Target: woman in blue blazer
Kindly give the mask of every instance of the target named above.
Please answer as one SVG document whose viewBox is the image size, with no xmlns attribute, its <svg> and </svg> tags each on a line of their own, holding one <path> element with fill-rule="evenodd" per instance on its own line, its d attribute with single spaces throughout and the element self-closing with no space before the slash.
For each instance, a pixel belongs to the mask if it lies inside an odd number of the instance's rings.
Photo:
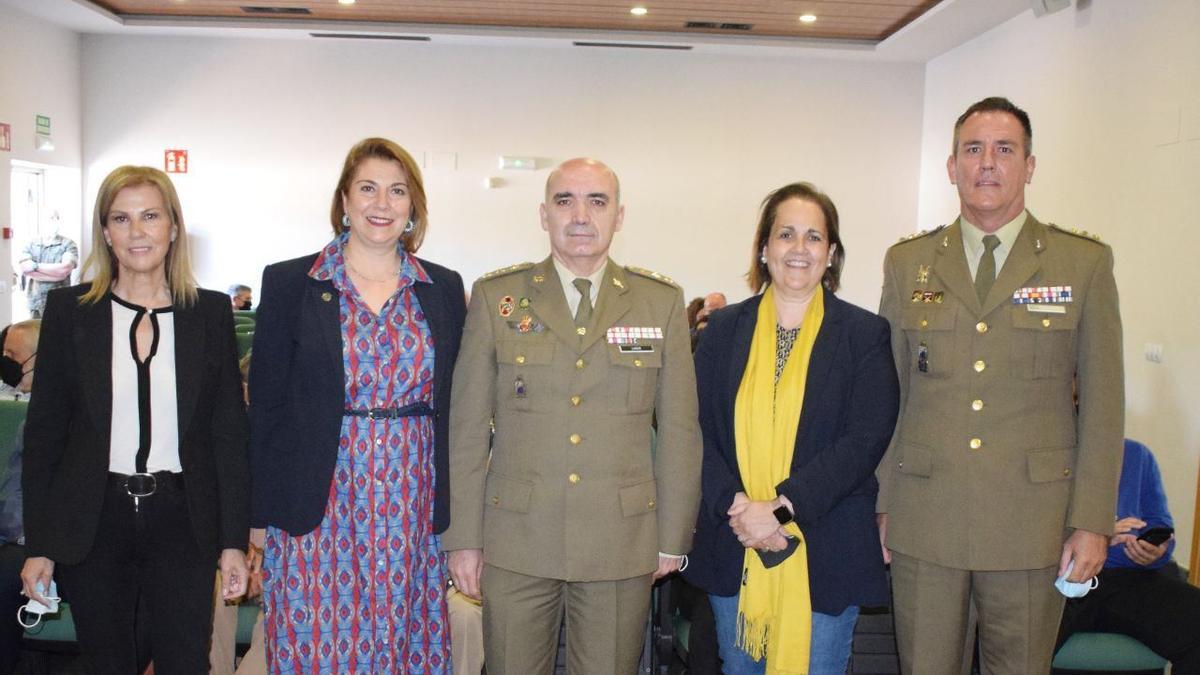
<svg viewBox="0 0 1200 675">
<path fill-rule="evenodd" d="M 437 535 L 448 527 L 448 427 L 451 379 L 465 317 L 465 292 L 459 274 L 415 256 L 426 228 L 426 202 L 419 167 L 402 147 L 387 139 L 369 138 L 351 148 L 332 198 L 331 221 L 336 236 L 319 253 L 269 266 L 265 271 L 255 333 L 250 383 L 252 527 L 266 528 L 263 564 L 266 642 L 269 672 L 418 672 L 434 674 L 449 672 L 449 624 L 446 618 L 444 561 Z"/>
<path fill-rule="evenodd" d="M 765 659 L 755 662 L 736 647 L 738 594 L 742 591 L 747 547 L 754 547 L 769 555 L 784 556 L 783 539 L 758 539 L 746 530 L 751 511 L 734 505 L 748 503 L 735 440 L 735 410 L 764 301 L 779 315 L 778 339 L 786 341 L 785 316 L 802 316 L 818 293 L 824 312 L 809 354 L 802 406 L 788 475 L 775 485 L 776 500 L 757 502 L 761 526 L 795 521 L 806 545 L 812 617 L 811 673 L 844 672 L 858 607 L 888 604 L 884 564 L 874 514 L 878 486 L 873 473 L 891 438 L 898 409 L 898 384 L 890 348 L 888 323 L 876 315 L 838 299 L 834 294 L 844 257 L 835 207 L 829 198 L 805 182 L 779 188 L 765 199 L 755 241 L 750 279 L 753 290 L 773 290 L 715 312 L 702 333 L 695 359 L 704 447 L 702 498 L 694 546 L 684 577 L 711 594 L 725 672 L 761 672 Z M 786 303 L 799 299 L 800 315 Z M 776 362 L 776 388 L 783 365 Z"/>
</svg>

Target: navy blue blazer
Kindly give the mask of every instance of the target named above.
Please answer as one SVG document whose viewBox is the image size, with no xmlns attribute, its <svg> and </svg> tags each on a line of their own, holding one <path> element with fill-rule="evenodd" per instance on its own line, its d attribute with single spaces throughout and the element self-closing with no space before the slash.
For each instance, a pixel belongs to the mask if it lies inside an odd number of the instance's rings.
<svg viewBox="0 0 1200 675">
<path fill-rule="evenodd" d="M 338 293 L 331 282 L 313 279 L 308 274 L 318 254 L 269 265 L 264 271 L 260 303 L 257 311 L 250 372 L 250 412 L 251 522 L 254 527 L 276 526 L 298 537 L 317 528 L 323 519 L 335 465 L 345 402 L 345 374 Z M 449 524 L 448 431 L 451 382 L 466 313 L 464 286 L 458 273 L 425 260 L 420 261 L 433 283 L 415 283 L 414 290 L 434 340 L 434 460 L 436 480 L 433 526 L 435 534 L 444 531 Z"/>
<path fill-rule="evenodd" d="M 874 510 L 878 484 L 873 473 L 889 443 L 897 419 L 899 392 L 887 321 L 824 290 L 824 318 L 811 355 L 800 422 L 789 478 L 777 485 L 777 491 L 792 502 L 798 524 L 807 541 L 812 609 L 827 614 L 840 614 L 848 605 L 879 606 L 888 604 L 888 592 Z M 737 492 L 745 490 L 737 466 L 734 433 L 734 406 L 749 355 L 761 294 L 714 313 L 701 336 L 695 360 L 704 448 L 701 503 L 694 546 L 684 576 L 693 584 L 713 594 L 729 597 L 738 593 L 745 551 L 729 526 L 727 513 Z"/>
</svg>

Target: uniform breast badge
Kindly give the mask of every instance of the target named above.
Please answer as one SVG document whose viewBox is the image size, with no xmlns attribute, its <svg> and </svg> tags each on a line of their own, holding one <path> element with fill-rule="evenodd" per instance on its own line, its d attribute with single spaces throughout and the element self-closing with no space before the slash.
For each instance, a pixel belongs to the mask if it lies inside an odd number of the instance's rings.
<svg viewBox="0 0 1200 675">
<path fill-rule="evenodd" d="M 506 295 L 500 300 L 498 309 L 500 316 L 506 318 L 511 315 L 515 308 L 515 303 L 514 298 L 510 295 Z"/>
</svg>

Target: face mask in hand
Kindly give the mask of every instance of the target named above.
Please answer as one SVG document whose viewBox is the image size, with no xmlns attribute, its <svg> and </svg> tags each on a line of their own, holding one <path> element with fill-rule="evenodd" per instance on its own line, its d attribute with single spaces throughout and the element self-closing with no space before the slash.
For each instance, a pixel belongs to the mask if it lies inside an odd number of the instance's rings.
<svg viewBox="0 0 1200 675">
<path fill-rule="evenodd" d="M 1085 596 L 1091 590 L 1095 589 L 1100 584 L 1097 576 L 1087 581 L 1081 582 L 1072 582 L 1067 580 L 1073 569 L 1073 560 L 1068 563 L 1068 566 L 1064 574 L 1057 578 L 1055 582 L 1055 586 L 1064 597 L 1071 598 L 1079 598 Z"/>
</svg>

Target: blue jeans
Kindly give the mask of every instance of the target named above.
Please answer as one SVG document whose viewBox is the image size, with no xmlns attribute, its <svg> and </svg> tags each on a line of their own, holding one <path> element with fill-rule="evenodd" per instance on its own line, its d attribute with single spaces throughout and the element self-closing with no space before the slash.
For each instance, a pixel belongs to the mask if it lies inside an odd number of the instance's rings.
<svg viewBox="0 0 1200 675">
<path fill-rule="evenodd" d="M 813 612 L 809 671 L 810 675 L 844 675 L 851 652 L 853 634 L 859 612 L 858 606 L 849 606 L 838 616 Z M 738 596 L 728 597 L 709 595 L 715 618 L 719 652 L 723 663 L 722 672 L 726 675 L 762 675 L 765 671 L 765 660 L 755 661 L 747 654 L 736 646 Z"/>
</svg>

